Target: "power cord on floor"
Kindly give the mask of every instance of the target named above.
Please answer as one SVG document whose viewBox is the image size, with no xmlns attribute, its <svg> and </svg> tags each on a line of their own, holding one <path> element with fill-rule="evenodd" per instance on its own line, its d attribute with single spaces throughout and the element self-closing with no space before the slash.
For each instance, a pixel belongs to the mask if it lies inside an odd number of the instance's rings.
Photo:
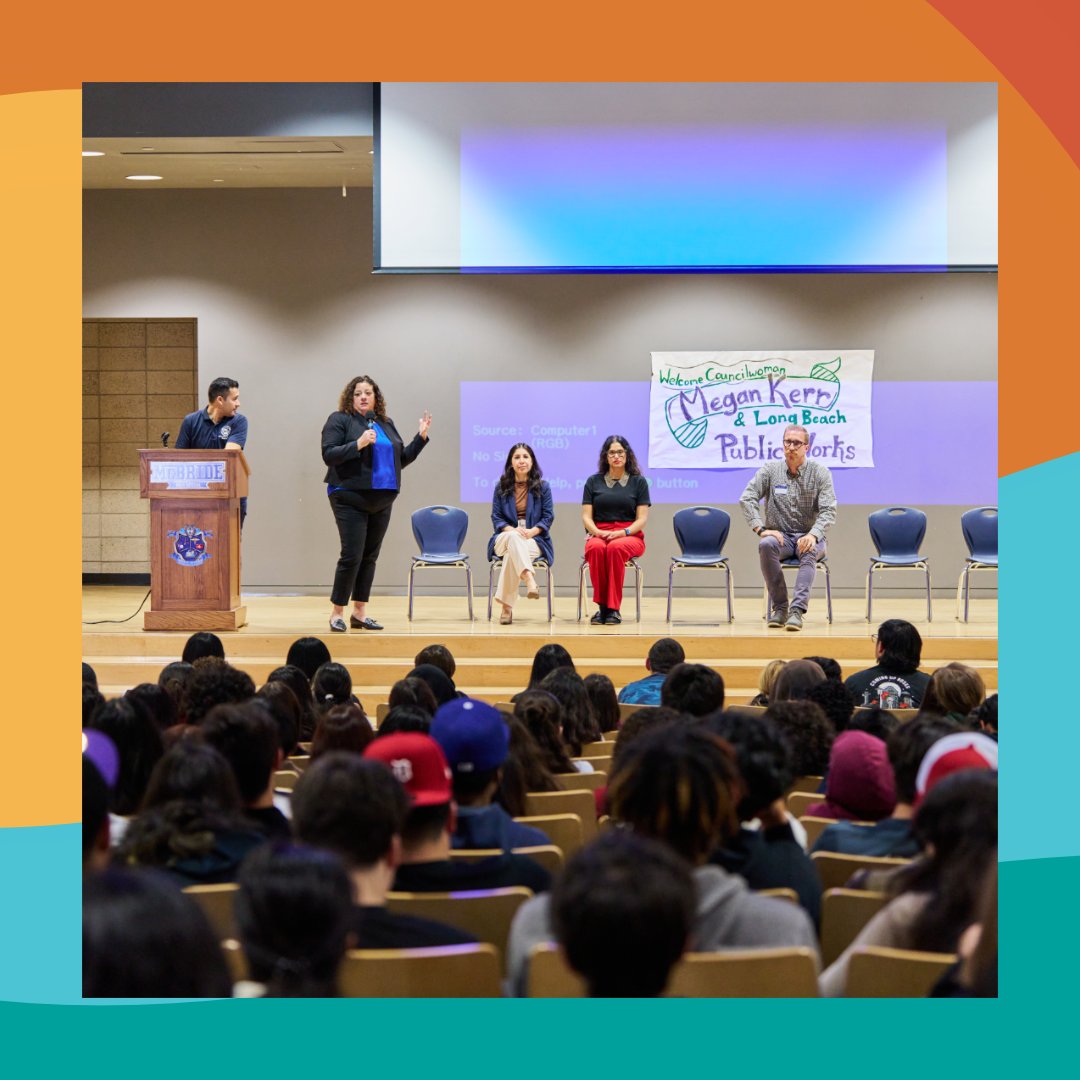
<svg viewBox="0 0 1080 1080">
<path fill-rule="evenodd" d="M 114 619 L 84 620 L 81 625 L 122 624 L 128 622 L 136 616 L 142 609 L 151 593 L 149 588 L 139 605 L 133 613 L 126 618 L 122 619 Z"/>
</svg>

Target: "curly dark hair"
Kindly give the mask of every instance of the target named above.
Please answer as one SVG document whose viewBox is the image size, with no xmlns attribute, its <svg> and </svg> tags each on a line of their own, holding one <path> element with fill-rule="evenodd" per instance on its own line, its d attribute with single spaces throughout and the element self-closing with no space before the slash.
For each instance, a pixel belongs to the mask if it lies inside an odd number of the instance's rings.
<svg viewBox="0 0 1080 1080">
<path fill-rule="evenodd" d="M 543 765 L 553 774 L 569 774 L 576 771 L 563 740 L 561 731 L 563 710 L 561 700 L 545 689 L 526 690 L 518 696 L 514 709 L 514 716 L 523 723 L 538 747 Z"/>
<path fill-rule="evenodd" d="M 617 731 L 619 724 L 619 707 L 614 686 L 610 678 L 603 673 L 591 673 L 584 678 L 584 688 L 589 698 L 593 713 L 602 733 Z"/>
<path fill-rule="evenodd" d="M 598 473 L 605 476 L 609 471 L 608 452 L 613 443 L 617 442 L 626 450 L 626 458 L 625 473 L 630 476 L 638 476 L 642 474 L 634 452 L 628 440 L 623 435 L 608 435 L 603 444 L 599 456 Z"/>
<path fill-rule="evenodd" d="M 827 770 L 831 749 L 836 733 L 832 725 L 819 705 L 805 700 L 787 700 L 769 705 L 765 716 L 776 724 L 788 737 L 793 751 L 792 766 L 796 776 L 823 776 Z"/>
<path fill-rule="evenodd" d="M 580 675 L 568 668 L 557 668 L 545 677 L 540 684 L 539 689 L 546 690 L 557 698 L 562 706 L 562 736 L 569 753 L 574 757 L 580 757 L 584 743 L 600 741 L 602 733 L 593 713 L 592 706 Z"/>
<path fill-rule="evenodd" d="M 712 715 L 701 722 L 705 727 L 734 747 L 738 766 L 746 791 L 737 808 L 740 820 L 747 821 L 757 816 L 760 812 L 785 795 L 795 778 L 792 766 L 792 749 L 786 736 L 775 723 L 767 718 L 728 711 Z"/>
<path fill-rule="evenodd" d="M 520 442 L 513 445 L 509 451 L 504 466 L 504 470 L 497 483 L 496 488 L 500 495 L 505 495 L 513 492 L 516 480 L 516 475 L 512 465 L 512 459 L 515 452 L 519 449 L 525 449 L 533 462 L 527 477 L 528 488 L 534 495 L 540 492 L 543 474 L 535 453 L 529 444 Z"/>
<path fill-rule="evenodd" d="M 193 672 L 184 689 L 181 707 L 184 723 L 197 724 L 216 705 L 242 702 L 255 695 L 255 684 L 247 673 L 217 658 L 207 657 L 199 660 L 194 666 Z"/>
<path fill-rule="evenodd" d="M 385 400 L 379 387 L 373 378 L 367 375 L 363 375 L 352 378 L 346 385 L 339 399 L 339 411 L 354 416 L 353 397 L 356 386 L 360 383 L 367 383 L 372 386 L 375 397 L 374 413 L 379 420 L 386 420 L 386 407 Z"/>
</svg>

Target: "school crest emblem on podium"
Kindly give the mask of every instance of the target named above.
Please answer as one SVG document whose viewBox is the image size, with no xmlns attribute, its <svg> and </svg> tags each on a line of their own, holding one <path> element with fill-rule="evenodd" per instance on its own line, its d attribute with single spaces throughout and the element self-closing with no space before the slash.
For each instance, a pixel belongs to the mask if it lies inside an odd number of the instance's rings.
<svg viewBox="0 0 1080 1080">
<path fill-rule="evenodd" d="M 212 556 L 207 549 L 207 541 L 213 537 L 213 533 L 209 531 L 204 531 L 195 526 L 188 525 L 167 533 L 168 538 L 173 539 L 173 551 L 169 553 L 171 558 L 181 565 L 190 566 L 199 566 Z"/>
</svg>

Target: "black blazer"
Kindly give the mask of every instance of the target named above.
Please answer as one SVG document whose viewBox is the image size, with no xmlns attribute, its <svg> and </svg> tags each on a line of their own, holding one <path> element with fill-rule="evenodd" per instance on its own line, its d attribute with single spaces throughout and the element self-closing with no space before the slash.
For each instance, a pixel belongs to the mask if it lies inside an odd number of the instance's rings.
<svg viewBox="0 0 1080 1080">
<path fill-rule="evenodd" d="M 370 490 L 372 482 L 373 446 L 358 451 L 356 443 L 367 428 L 366 422 L 357 414 L 334 412 L 327 418 L 322 431 L 322 457 L 328 468 L 324 480 L 327 484 L 351 490 Z M 412 463 L 427 443 L 418 433 L 406 447 L 392 420 L 385 418 L 375 420 L 390 441 L 393 448 L 396 484 L 400 491 L 401 469 Z"/>
</svg>

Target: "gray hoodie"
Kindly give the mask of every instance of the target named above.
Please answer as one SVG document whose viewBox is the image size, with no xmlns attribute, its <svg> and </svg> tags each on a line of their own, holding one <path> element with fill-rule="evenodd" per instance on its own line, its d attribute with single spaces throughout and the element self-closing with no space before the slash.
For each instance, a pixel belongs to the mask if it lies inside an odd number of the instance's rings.
<svg viewBox="0 0 1080 1080">
<path fill-rule="evenodd" d="M 818 951 L 817 937 L 810 919 L 802 908 L 785 900 L 761 896 L 751 891 L 742 878 L 714 865 L 705 865 L 693 871 L 698 896 L 697 913 L 690 945 L 690 951 L 707 952 L 752 948 L 805 947 Z M 513 921 L 508 946 L 508 974 L 510 993 L 516 996 L 526 996 L 529 953 L 534 946 L 553 941 L 549 915 L 550 896 L 540 895 L 526 902 L 518 911 Z"/>
</svg>

